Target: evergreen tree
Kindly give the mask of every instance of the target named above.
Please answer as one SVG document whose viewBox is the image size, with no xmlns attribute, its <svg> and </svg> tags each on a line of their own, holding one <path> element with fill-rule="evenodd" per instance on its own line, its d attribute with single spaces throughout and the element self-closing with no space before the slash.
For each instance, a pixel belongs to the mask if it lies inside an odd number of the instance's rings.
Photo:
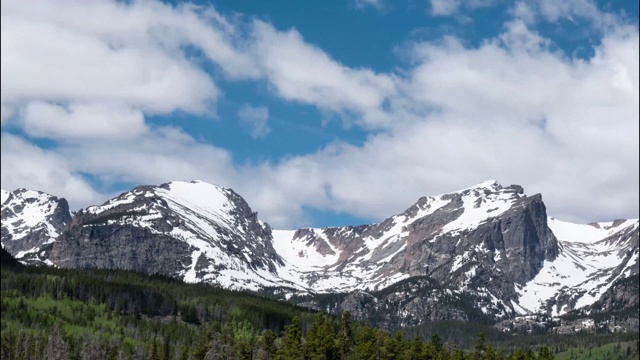
<svg viewBox="0 0 640 360">
<path fill-rule="evenodd" d="M 490 344 L 486 346 L 486 350 L 483 359 L 488 360 L 502 360 L 503 356 L 497 351 L 496 352 L 495 348 Z"/>
<path fill-rule="evenodd" d="M 220 328 L 220 324 L 214 321 L 209 324 L 203 334 L 197 342 L 192 352 L 192 359 L 197 360 L 202 360 L 205 356 L 211 347 L 214 336 L 219 336 Z"/>
<path fill-rule="evenodd" d="M 403 332 L 397 332 L 392 336 L 385 336 L 385 354 L 386 358 L 391 359 L 401 359 L 405 352 L 407 344 Z"/>
<path fill-rule="evenodd" d="M 305 337 L 305 341 L 303 348 L 305 359 L 312 360 L 329 360 L 338 359 L 338 349 L 336 345 L 334 331 L 332 327 L 328 322 L 324 314 L 320 313 L 316 313 L 315 315 L 309 331 Z"/>
<path fill-rule="evenodd" d="M 358 360 L 375 360 L 378 355 L 377 341 L 376 334 L 374 329 L 368 325 L 364 325 L 358 332 L 356 338 L 356 342 L 355 347 L 353 353 L 353 359 Z"/>
<path fill-rule="evenodd" d="M 160 355 L 159 357 L 157 342 L 155 338 L 156 337 L 154 337 L 149 354 L 148 360 L 160 360 Z"/>
<path fill-rule="evenodd" d="M 537 359 L 540 360 L 553 360 L 554 358 L 554 356 L 549 348 L 545 346 L 543 346 L 538 350 L 538 354 Z"/>
<path fill-rule="evenodd" d="M 434 333 L 431 338 L 431 343 L 433 346 L 434 350 L 436 353 L 440 353 L 443 350 L 444 346 L 443 342 L 439 335 L 436 333 Z"/>
<path fill-rule="evenodd" d="M 12 360 L 13 358 L 11 342 L 12 343 L 11 333 L 8 331 L 3 331 L 1 336 L 0 349 L 0 358 L 3 359 L 7 359 Z"/>
<path fill-rule="evenodd" d="M 481 331 L 478 336 L 476 342 L 474 349 L 473 358 L 473 359 L 477 360 L 481 360 L 484 359 L 484 355 L 487 349 L 486 344 L 486 337 L 484 331 Z"/>
<path fill-rule="evenodd" d="M 339 349 L 340 353 L 341 359 L 348 359 L 352 351 L 354 344 L 354 337 L 353 333 L 352 324 L 351 313 L 348 311 L 343 311 L 340 322 L 340 327 L 337 339 Z"/>
<path fill-rule="evenodd" d="M 171 358 L 171 346 L 170 342 L 169 337 L 168 335 L 165 335 L 163 339 L 163 344 L 162 359 L 165 360 L 170 360 Z"/>
<path fill-rule="evenodd" d="M 418 336 L 416 336 L 411 343 L 408 348 L 403 359 L 408 360 L 426 360 L 432 358 L 428 355 L 426 347 L 422 342 Z"/>
<path fill-rule="evenodd" d="M 256 360 L 269 360 L 273 359 L 276 350 L 275 343 L 277 336 L 274 332 L 269 329 L 265 329 L 259 339 L 258 343 L 254 352 L 254 356 Z"/>
<path fill-rule="evenodd" d="M 295 316 L 293 319 L 291 324 L 286 327 L 286 331 L 284 335 L 283 341 L 281 346 L 276 353 L 276 360 L 303 360 L 303 355 L 302 346 L 301 342 L 302 336 L 299 324 L 300 321 L 298 316 Z"/>
<path fill-rule="evenodd" d="M 514 354 L 512 355 L 511 360 L 529 360 L 527 359 L 527 355 L 525 352 L 522 348 L 518 348 Z"/>
</svg>

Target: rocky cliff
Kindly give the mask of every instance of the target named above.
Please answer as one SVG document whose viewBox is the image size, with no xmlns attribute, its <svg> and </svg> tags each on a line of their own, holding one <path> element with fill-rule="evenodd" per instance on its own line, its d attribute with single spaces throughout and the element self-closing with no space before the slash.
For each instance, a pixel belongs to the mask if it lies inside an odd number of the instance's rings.
<svg viewBox="0 0 640 360">
<path fill-rule="evenodd" d="M 140 186 L 113 199 L 100 206 L 95 206 L 79 211 L 55 244 L 50 260 L 58 266 L 76 268 L 96 267 L 101 268 L 116 268 L 174 276 L 190 282 L 205 282 L 224 286 L 250 289 L 265 284 L 272 284 L 277 267 L 283 264 L 271 245 L 271 228 L 265 223 L 261 222 L 243 199 L 233 191 L 202 182 L 174 182 L 157 186 Z"/>
<path fill-rule="evenodd" d="M 23 189 L 19 189 L 9 192 L 2 190 L 2 205 L 1 216 L 2 220 L 1 233 L 2 247 L 17 259 L 25 263 L 38 264 L 47 263 L 52 245 L 71 220 L 71 216 L 67 201 L 42 192 Z"/>
</svg>

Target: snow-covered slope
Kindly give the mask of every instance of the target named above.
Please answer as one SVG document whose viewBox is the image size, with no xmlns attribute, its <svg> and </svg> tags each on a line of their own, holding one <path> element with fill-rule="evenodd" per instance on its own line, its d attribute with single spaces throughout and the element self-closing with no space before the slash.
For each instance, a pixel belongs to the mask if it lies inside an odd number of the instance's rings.
<svg viewBox="0 0 640 360">
<path fill-rule="evenodd" d="M 611 285 L 616 279 L 628 277 L 638 273 L 638 219 L 622 220 L 588 224 L 574 224 L 551 218 L 547 222 L 559 241 L 560 249 L 558 257 L 552 261 L 546 261 L 538 274 L 518 290 L 521 306 L 532 313 L 548 312 L 554 315 L 559 315 L 573 309 L 593 304 Z"/>
<path fill-rule="evenodd" d="M 51 245 L 60 234 L 71 218 L 66 200 L 58 198 L 43 192 L 23 189 L 18 189 L 11 192 L 2 190 L 1 205 L 2 226 L 1 231 L 3 249 L 4 248 L 20 261 L 31 263 L 46 262 Z"/>
<path fill-rule="evenodd" d="M 259 220 L 242 198 L 231 190 L 199 181 L 185 182 L 177 181 L 159 186 L 141 186 L 108 201 L 102 205 L 89 207 L 76 215 L 70 229 L 56 246 L 52 260 L 57 265 L 71 267 L 96 265 L 91 263 L 81 264 L 68 255 L 80 251 L 100 258 L 100 251 L 106 251 L 108 256 L 125 256 L 119 267 L 149 272 L 148 266 L 155 271 L 178 277 L 188 282 L 206 282 L 230 288 L 255 289 L 265 286 L 284 285 L 283 281 L 277 277 L 277 268 L 283 263 L 271 246 L 271 230 L 269 225 Z M 140 248 L 130 247 L 141 236 L 145 238 L 146 251 L 155 254 L 155 258 L 148 257 Z M 94 235 L 91 229 L 108 228 L 111 232 L 107 237 Z M 79 237 L 88 239 L 87 245 L 80 245 L 71 240 Z M 124 249 L 137 256 L 128 259 Z M 145 257 L 147 264 L 139 260 L 141 256 Z"/>
<path fill-rule="evenodd" d="M 356 289 L 381 288 L 413 275 L 411 271 L 400 271 L 390 274 L 383 271 L 399 259 L 405 259 L 409 248 L 417 242 L 425 240 L 435 248 L 438 244 L 471 232 L 481 225 L 499 217 L 522 202 L 526 197 L 519 187 L 504 188 L 495 181 L 488 181 L 455 193 L 422 198 L 404 213 L 393 216 L 381 223 L 357 227 L 321 228 L 302 229 L 295 231 L 274 231 L 275 248 L 288 265 L 300 272 L 303 280 L 316 291 L 350 291 Z M 470 250 L 453 256 L 448 262 L 452 271 L 462 268 L 471 257 Z M 323 279 L 319 280 L 315 273 L 324 273 Z M 479 245 L 478 250 L 482 252 L 488 250 Z M 426 229 L 420 226 L 429 223 Z M 495 256 L 500 257 L 500 253 L 496 251 Z M 457 239 L 458 246 L 463 240 Z M 429 264 L 420 264 L 426 268 Z"/>
<path fill-rule="evenodd" d="M 509 301 L 517 298 L 513 283 L 529 281 L 537 272 L 545 259 L 554 260 L 558 244 L 546 225 L 546 213 L 539 195 L 526 196 L 522 188 L 516 185 L 504 187 L 495 181 L 488 181 L 454 193 L 422 198 L 405 212 L 391 217 L 380 223 L 355 227 L 313 228 L 274 232 L 274 246 L 286 265 L 278 274 L 286 273 L 289 279 L 315 292 L 348 292 L 356 290 L 380 290 L 407 278 L 428 276 L 455 291 L 469 292 L 480 299 L 478 305 L 484 313 L 499 316 L 515 315 L 517 305 Z"/>
<path fill-rule="evenodd" d="M 324 293 L 377 292 L 403 281 L 403 289 L 423 288 L 412 280 L 428 279 L 438 284 L 441 293 L 453 296 L 468 296 L 485 315 L 496 318 L 543 312 L 555 315 L 593 303 L 618 279 L 638 272 L 638 219 L 583 225 L 567 223 L 548 217 L 540 194 L 526 196 L 522 187 L 515 185 L 505 187 L 492 180 L 456 192 L 421 198 L 405 211 L 378 223 L 359 226 L 273 230 L 258 218 L 245 201 L 232 190 L 199 181 L 177 181 L 157 186 L 140 186 L 102 204 L 79 211 L 71 221 L 51 222 L 51 209 L 58 200 L 45 194 L 21 190 L 17 194 L 2 192 L 3 210 L 3 245 L 16 244 L 30 232 L 39 231 L 41 244 L 36 247 L 20 243 L 20 251 L 31 254 L 44 244 L 53 250 L 41 258 L 63 267 L 119 268 L 175 276 L 189 282 L 204 282 L 230 288 L 273 292 L 287 296 Z M 398 304 L 419 301 L 420 296 L 408 293 L 394 296 Z"/>
</svg>

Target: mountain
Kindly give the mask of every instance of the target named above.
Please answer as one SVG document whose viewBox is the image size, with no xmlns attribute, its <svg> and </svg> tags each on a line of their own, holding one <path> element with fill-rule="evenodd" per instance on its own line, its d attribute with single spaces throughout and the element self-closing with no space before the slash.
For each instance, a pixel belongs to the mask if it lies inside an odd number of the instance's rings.
<svg viewBox="0 0 640 360">
<path fill-rule="evenodd" d="M 198 181 L 188 182 L 174 182 L 157 186 L 140 186 L 98 206 L 92 206 L 78 212 L 55 244 L 50 260 L 60 267 L 77 268 L 116 268 L 137 271 L 152 274 L 157 273 L 179 278 L 189 282 L 202 282 L 221 285 L 229 288 L 250 289 L 283 283 L 276 275 L 283 262 L 272 246 L 271 228 L 265 223 L 257 219 L 257 215 L 240 196 L 231 190 Z"/>
<path fill-rule="evenodd" d="M 39 261 L 70 268 L 114 268 L 167 275 L 189 282 L 201 282 L 233 289 L 248 290 L 328 312 L 351 311 L 357 319 L 373 319 L 390 329 L 421 324 L 429 320 L 472 320 L 488 323 L 535 314 L 558 316 L 594 304 L 607 294 L 613 283 L 638 274 L 638 220 L 619 220 L 607 223 L 571 224 L 548 216 L 540 194 L 527 196 L 519 185 L 503 186 L 493 180 L 456 192 L 421 198 L 405 211 L 377 223 L 357 226 L 276 230 L 258 219 L 245 200 L 232 190 L 198 181 L 169 183 L 158 186 L 140 186 L 102 204 L 78 211 L 70 221 L 53 223 L 53 217 L 46 218 L 40 227 L 59 229 L 44 241 L 52 250 L 43 253 Z M 3 191 L 3 247 L 13 254 L 32 249 L 10 240 L 27 231 L 27 227 L 5 226 L 5 210 L 15 213 L 20 206 L 18 200 L 7 202 Z"/>
<path fill-rule="evenodd" d="M 557 240 L 546 225 L 546 211 L 540 195 L 526 196 L 520 186 L 503 187 L 495 181 L 489 181 L 455 193 L 422 198 L 403 213 L 391 217 L 379 223 L 364 226 L 317 229 L 301 229 L 291 232 L 275 232 L 275 248 L 301 273 L 301 280 L 316 292 L 347 292 L 355 290 L 381 290 L 403 279 L 425 276 L 452 290 L 474 293 L 483 312 L 495 316 L 508 316 L 517 314 L 520 309 L 510 302 L 518 299 L 514 283 L 525 283 L 536 275 L 546 260 L 553 261 L 558 253 Z"/>
<path fill-rule="evenodd" d="M 53 244 L 66 226 L 72 220 L 67 201 L 42 192 L 23 189 L 18 189 L 11 192 L 1 190 L 1 216 L 2 220 L 1 233 L 2 247 L 17 259 L 25 263 L 41 263 L 50 264 L 48 257 Z"/>
<path fill-rule="evenodd" d="M 535 277 L 524 286 L 519 287 L 520 305 L 531 312 L 545 312 L 555 316 L 573 309 L 591 305 L 601 297 L 617 279 L 625 278 L 638 274 L 638 253 L 639 223 L 638 219 L 586 224 L 573 224 L 550 218 L 548 222 L 549 227 L 558 238 L 560 250 L 559 255 L 554 261 L 547 261 Z"/>
</svg>

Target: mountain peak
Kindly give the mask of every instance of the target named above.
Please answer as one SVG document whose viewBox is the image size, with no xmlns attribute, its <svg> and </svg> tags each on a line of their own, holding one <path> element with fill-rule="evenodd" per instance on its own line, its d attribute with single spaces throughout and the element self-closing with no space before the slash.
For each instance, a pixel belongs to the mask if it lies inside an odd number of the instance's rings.
<svg viewBox="0 0 640 360">
<path fill-rule="evenodd" d="M 9 192 L 3 189 L 1 189 L 1 196 L 0 203 L 2 203 L 2 204 L 7 200 L 9 196 Z"/>
<path fill-rule="evenodd" d="M 487 180 L 470 187 L 462 190 L 477 189 L 498 189 L 502 188 L 502 186 L 497 180 L 491 179 L 492 180 Z"/>
<path fill-rule="evenodd" d="M 43 192 L 20 188 L 10 192 L 2 190 L 2 239 L 3 247 L 21 261 L 38 263 L 43 262 L 53 241 L 57 238 L 71 218 L 68 205 L 65 199 L 59 198 Z"/>
<path fill-rule="evenodd" d="M 52 260 L 57 265 L 64 267 L 96 266 L 96 263 L 84 263 L 85 259 L 70 259 L 66 254 L 78 251 L 75 247 L 81 246 L 84 253 L 105 258 L 117 258 L 121 268 L 139 271 L 156 272 L 178 277 L 188 282 L 209 282 L 224 286 L 250 288 L 260 285 L 275 286 L 273 274 L 282 261 L 272 248 L 271 228 L 259 220 L 244 199 L 233 191 L 210 183 L 195 180 L 191 181 L 174 181 L 157 186 L 153 185 L 139 186 L 112 199 L 99 206 L 88 207 L 84 212 L 78 213 L 67 231 L 55 245 Z M 135 245 L 142 238 L 154 240 L 143 243 L 144 251 Z M 87 238 L 80 244 L 69 240 L 76 238 Z M 100 266 L 115 266 L 111 263 Z"/>
</svg>

